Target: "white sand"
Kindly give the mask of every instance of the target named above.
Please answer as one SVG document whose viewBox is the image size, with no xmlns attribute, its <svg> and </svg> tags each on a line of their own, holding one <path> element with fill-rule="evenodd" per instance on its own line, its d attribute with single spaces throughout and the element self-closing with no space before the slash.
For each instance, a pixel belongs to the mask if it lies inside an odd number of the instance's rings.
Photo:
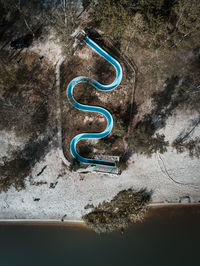
<svg viewBox="0 0 200 266">
<path fill-rule="evenodd" d="M 37 53 L 41 56 L 45 56 L 43 57 L 48 60 L 52 65 L 56 65 L 56 64 L 62 57 L 62 48 L 60 44 L 59 45 L 59 40 L 56 40 L 54 35 L 53 33 L 49 35 L 48 34 L 48 38 L 42 42 L 40 41 L 35 41 L 31 47 L 30 46 L 29 50 Z"/>
<path fill-rule="evenodd" d="M 133 155 L 130 160 L 128 169 L 118 176 L 105 174 L 93 173 L 89 173 L 85 174 L 76 172 L 70 173 L 62 163 L 62 151 L 59 149 L 52 149 L 46 156 L 43 161 L 37 163 L 32 170 L 32 178 L 27 176 L 26 185 L 26 189 L 18 191 L 11 187 L 7 193 L 0 193 L 0 219 L 50 219 L 59 220 L 63 215 L 67 215 L 66 220 L 80 220 L 82 215 L 86 213 L 85 207 L 88 203 L 96 205 L 105 200 L 111 200 L 120 190 L 131 188 L 138 189 L 145 188 L 152 192 L 152 203 L 176 203 L 189 196 L 191 202 L 196 202 L 200 201 L 200 169 L 199 158 L 191 159 L 187 153 L 178 154 L 170 148 L 163 155 L 155 154 L 150 158 L 140 155 Z M 164 133 L 167 139 L 171 143 L 179 134 L 183 134 L 191 129 L 193 123 L 197 118 L 197 114 L 177 112 L 168 119 L 166 127 L 159 131 L 159 133 Z M 51 37 L 46 42 L 35 44 L 31 49 L 45 57 L 54 64 L 62 59 L 61 48 Z M 18 138 L 11 132 L 0 132 L 1 157 L 7 156 L 11 145 L 13 150 L 14 148 L 23 145 L 24 141 Z M 200 126 L 197 126 L 190 136 L 192 138 L 200 135 Z M 49 188 L 50 183 L 59 181 L 55 189 Z M 48 182 L 38 186 L 32 184 L 38 181 Z M 47 166 L 40 176 L 36 176 L 46 164 Z M 80 57 L 85 58 L 85 54 L 79 52 Z M 34 201 L 34 198 L 40 198 L 40 201 Z M 152 105 L 149 101 L 147 105 Z M 58 180 L 56 178 L 61 175 Z"/>
<path fill-rule="evenodd" d="M 89 203 L 95 205 L 105 200 L 109 200 L 121 190 L 130 188 L 139 189 L 144 188 L 153 192 L 152 197 L 152 203 L 177 203 L 187 197 L 189 197 L 191 202 L 196 202 L 200 201 L 200 168 L 199 159 L 190 159 L 187 153 L 178 154 L 170 148 L 164 155 L 155 154 L 150 158 L 140 155 L 133 155 L 130 159 L 130 163 L 129 168 L 120 175 L 111 175 L 95 173 L 71 173 L 63 166 L 59 154 L 59 150 L 51 150 L 42 162 L 36 164 L 32 171 L 33 181 L 45 181 L 48 183 L 38 186 L 32 185 L 27 177 L 26 189 L 18 192 L 13 187 L 6 193 L 0 193 L 0 219 L 60 219 L 63 215 L 67 214 L 66 220 L 80 220 L 82 215 L 87 211 L 83 208 Z M 180 118 L 181 112 L 169 119 L 169 127 L 173 126 L 173 132 L 177 132 L 177 128 L 181 127 L 183 122 Z M 58 183 L 55 189 L 50 189 L 49 184 L 56 181 L 56 179 L 59 174 L 63 175 L 58 179 Z M 41 175 L 37 177 L 37 173 L 47 164 L 47 167 Z M 164 132 L 168 132 L 168 138 L 171 138 L 168 122 Z M 41 198 L 38 202 L 33 201 L 34 198 Z M 183 184 L 176 184 L 173 180 Z M 189 122 L 192 118 L 190 113 Z M 198 133 L 200 128 L 198 126 Z"/>
<path fill-rule="evenodd" d="M 13 131 L 8 132 L 3 130 L 1 131 L 0 132 L 0 163 L 1 163 L 4 156 L 9 157 L 11 156 L 11 152 L 13 152 L 17 150 L 19 146 L 22 147 L 24 146 L 25 140 L 23 137 L 17 136 L 16 135 Z"/>
</svg>

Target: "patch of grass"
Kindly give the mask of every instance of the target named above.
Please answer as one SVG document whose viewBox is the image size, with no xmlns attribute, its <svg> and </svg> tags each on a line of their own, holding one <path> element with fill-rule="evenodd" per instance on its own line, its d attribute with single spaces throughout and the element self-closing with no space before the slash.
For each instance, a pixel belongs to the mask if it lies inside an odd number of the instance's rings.
<svg viewBox="0 0 200 266">
<path fill-rule="evenodd" d="M 139 191 L 135 191 L 131 189 L 127 189 L 129 190 L 124 190 L 120 192 L 109 202 L 104 202 L 95 207 L 93 211 L 87 214 L 82 217 L 88 227 L 95 231 L 97 233 L 108 233 L 114 231 L 123 229 L 128 227 L 131 223 L 140 222 L 144 220 L 145 215 L 147 211 L 147 205 L 149 202 L 151 197 L 151 193 L 149 193 L 144 189 Z"/>
<path fill-rule="evenodd" d="M 115 123 L 114 126 L 113 134 L 118 137 L 121 138 L 124 136 L 126 131 L 124 126 L 121 120 L 118 119 Z"/>
</svg>

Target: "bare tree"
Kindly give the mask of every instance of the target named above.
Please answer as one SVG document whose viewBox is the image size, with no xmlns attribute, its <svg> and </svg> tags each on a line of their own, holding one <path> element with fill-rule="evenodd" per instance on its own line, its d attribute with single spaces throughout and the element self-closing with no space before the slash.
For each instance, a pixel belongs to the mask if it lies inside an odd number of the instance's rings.
<svg viewBox="0 0 200 266">
<path fill-rule="evenodd" d="M 76 1 L 71 0 L 65 1 L 67 0 L 60 0 L 60 4 L 58 5 L 52 4 L 51 8 L 47 14 L 46 12 L 46 17 L 48 22 L 53 30 L 55 31 L 56 37 L 61 42 L 63 47 L 63 51 L 68 54 L 72 51 L 69 48 L 73 40 L 72 34 L 76 27 L 79 25 L 78 12 L 79 11 L 78 4 Z"/>
</svg>

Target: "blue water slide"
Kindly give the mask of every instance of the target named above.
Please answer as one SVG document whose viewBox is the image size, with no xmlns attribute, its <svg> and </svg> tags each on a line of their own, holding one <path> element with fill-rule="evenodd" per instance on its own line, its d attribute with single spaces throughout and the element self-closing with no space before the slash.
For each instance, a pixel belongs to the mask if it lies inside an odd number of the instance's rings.
<svg viewBox="0 0 200 266">
<path fill-rule="evenodd" d="M 100 165 L 110 167 L 116 167 L 116 163 L 112 161 L 107 160 L 93 159 L 83 157 L 77 152 L 76 147 L 78 142 L 83 139 L 100 139 L 105 137 L 112 131 L 113 125 L 113 120 L 112 116 L 109 111 L 103 108 L 96 106 L 91 106 L 82 104 L 76 101 L 73 95 L 73 90 L 75 86 L 79 83 L 87 83 L 91 85 L 97 89 L 101 91 L 110 91 L 116 88 L 120 83 L 122 79 L 123 73 L 122 68 L 118 61 L 116 60 L 104 50 L 97 44 L 86 35 L 81 40 L 90 47 L 106 60 L 113 65 L 116 71 L 116 77 L 114 81 L 110 84 L 104 85 L 100 83 L 95 80 L 85 76 L 80 76 L 73 79 L 69 84 L 67 88 L 67 96 L 70 103 L 76 108 L 83 111 L 95 112 L 104 115 L 107 121 L 107 125 L 106 129 L 102 132 L 98 133 L 82 133 L 75 136 L 72 140 L 70 144 L 70 150 L 72 155 L 75 159 L 81 163 L 85 164 L 94 165 Z"/>
</svg>

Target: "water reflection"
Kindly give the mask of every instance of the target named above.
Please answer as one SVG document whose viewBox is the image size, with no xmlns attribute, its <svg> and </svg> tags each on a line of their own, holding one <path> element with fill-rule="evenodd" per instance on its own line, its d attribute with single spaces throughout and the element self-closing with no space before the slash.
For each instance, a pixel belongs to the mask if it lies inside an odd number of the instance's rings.
<svg viewBox="0 0 200 266">
<path fill-rule="evenodd" d="M 200 256 L 199 248 L 200 244 L 200 205 L 194 207 L 152 208 L 146 221 L 144 224 L 137 224 L 128 229 L 122 236 L 120 232 L 107 235 L 97 235 L 91 231 L 82 227 L 62 226 L 35 226 L 14 225 L 10 226 L 0 225 L 0 252 L 1 256 L 0 261 L 0 265 L 5 266 L 40 266 L 53 265 L 80 266 L 85 265 L 89 266 L 122 265 L 137 265 L 182 266 L 199 266 Z"/>
</svg>

